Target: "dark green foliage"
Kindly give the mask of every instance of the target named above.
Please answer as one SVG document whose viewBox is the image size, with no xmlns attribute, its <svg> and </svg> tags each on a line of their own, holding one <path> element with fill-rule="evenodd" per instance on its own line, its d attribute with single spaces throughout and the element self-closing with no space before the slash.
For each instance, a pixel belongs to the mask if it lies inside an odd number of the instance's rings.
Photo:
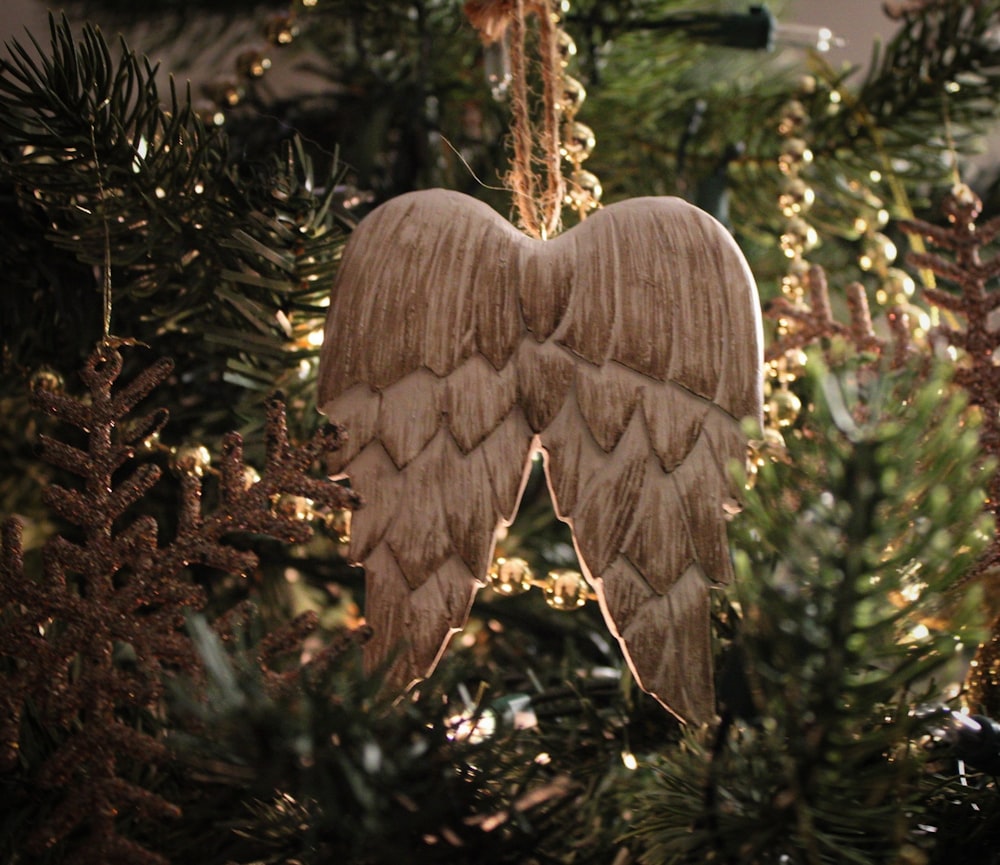
<svg viewBox="0 0 1000 865">
<path fill-rule="evenodd" d="M 807 100 L 812 124 L 809 133 L 816 159 L 810 176 L 829 210 L 814 221 L 823 234 L 842 234 L 854 215 L 871 211 L 865 200 L 874 190 L 886 203 L 893 216 L 904 217 L 936 205 L 927 196 L 928 185 L 949 183 L 963 168 L 964 159 L 983 148 L 982 136 L 995 120 L 994 96 L 1000 83 L 1000 44 L 988 34 L 1000 11 L 996 0 L 980 3 L 934 3 L 923 14 L 901 19 L 898 34 L 883 46 L 875 44 L 868 73 L 860 84 L 846 83 L 844 73 L 817 62 L 815 72 L 821 84 Z M 829 92 L 835 86 L 842 94 L 839 111 L 830 111 Z M 882 177 L 876 184 L 870 180 L 873 169 Z M 858 184 L 851 190 L 849 180 Z"/>
<path fill-rule="evenodd" d="M 52 50 L 39 56 L 14 42 L 10 61 L 0 66 L 0 94 L 8 108 L 0 121 L 0 193 L 6 197 L 0 260 L 6 279 L 2 311 L 5 364 L 32 370 L 43 362 L 68 373 L 101 335 L 103 308 L 101 290 L 106 247 L 110 247 L 113 330 L 156 343 L 176 358 L 181 374 L 225 392 L 218 372 L 204 369 L 205 355 L 231 363 L 231 375 L 269 389 L 277 375 L 310 353 L 288 348 L 296 336 L 275 315 L 322 314 L 315 301 L 327 292 L 340 243 L 333 211 L 333 186 L 317 189 L 307 159 L 294 145 L 258 164 L 239 164 L 230 158 L 228 138 L 218 129 L 207 127 L 171 84 L 168 105 L 162 106 L 153 68 L 123 45 L 117 61 L 98 30 L 85 26 L 79 43 L 66 20 L 52 23 Z"/>
<path fill-rule="evenodd" d="M 947 774 L 931 780 L 923 802 L 925 810 L 921 821 L 925 827 L 925 831 L 918 829 L 916 834 L 930 851 L 929 865 L 949 865 L 953 862 L 975 862 L 984 865 L 996 865 L 1000 860 L 1000 796 L 998 796 L 996 779 L 958 776 L 953 769 Z"/>
<path fill-rule="evenodd" d="M 127 719 L 169 742 L 176 760 L 166 767 L 124 766 L 130 780 L 184 806 L 181 820 L 122 831 L 180 863 L 474 862 L 481 863 L 872 863 L 997 861 L 999 801 L 991 778 L 956 779 L 954 761 L 927 758 L 921 738 L 934 724 L 909 713 L 958 677 L 954 636 L 927 617 L 963 622 L 963 589 L 949 591 L 981 548 L 975 434 L 946 384 L 850 373 L 829 376 L 814 394 L 812 420 L 788 439 L 792 463 L 768 467 L 734 528 L 742 580 L 732 598 L 720 599 L 719 642 L 731 645 L 720 664 L 723 725 L 685 733 L 629 683 L 598 675 L 622 663 L 594 604 L 572 615 L 549 612 L 536 592 L 477 605 L 474 647 L 454 653 L 418 696 L 392 702 L 350 652 L 280 692 L 269 692 L 255 663 L 264 631 L 304 607 L 317 607 L 327 625 L 343 621 L 362 582 L 328 537 L 295 549 L 263 545 L 261 567 L 250 581 L 205 576 L 210 619 L 250 592 L 261 604 L 261 632 L 248 629 L 204 692 L 189 685 L 175 691 L 168 714 Z M 114 333 L 144 340 L 178 364 L 159 401 L 170 411 L 177 442 L 215 444 L 222 430 L 260 425 L 262 393 L 283 385 L 297 426 L 312 428 L 315 348 L 304 338 L 320 324 L 345 229 L 352 220 L 339 179 L 380 200 L 419 187 L 442 185 L 484 197 L 505 213 L 511 204 L 494 186 L 504 171 L 508 106 L 490 101 L 478 41 L 455 0 L 323 0 L 312 10 L 297 5 L 299 37 L 269 56 L 310 86 L 274 97 L 265 75 L 217 127 L 193 108 L 216 80 L 233 73 L 199 64 L 223 40 L 234 44 L 288 4 L 236 9 L 231 2 L 141 4 L 91 0 L 74 6 L 90 18 L 158 23 L 143 52 L 170 45 L 194 79 L 192 100 L 126 46 L 110 46 L 97 29 L 53 21 L 50 45 L 13 46 L 0 65 L 0 322 L 5 373 L 0 391 L 0 500 L 28 517 L 26 568 L 39 566 L 32 549 L 53 532 L 35 490 L 50 479 L 30 445 L 40 421 L 28 412 L 23 381 L 44 365 L 68 378 L 102 333 L 101 268 L 110 249 Z M 856 256 L 855 216 L 871 213 L 875 194 L 896 214 L 923 207 L 935 183 L 949 178 L 948 135 L 963 155 L 996 109 L 997 50 L 984 36 L 1000 10 L 998 2 L 932 4 L 906 22 L 859 85 L 811 59 L 815 90 L 801 88 L 802 65 L 785 57 L 708 47 L 644 24 L 691 5 L 680 0 L 576 1 L 568 27 L 580 50 L 572 68 L 590 92 L 579 116 L 598 136 L 591 167 L 606 186 L 606 200 L 661 192 L 701 200 L 714 182 L 728 183 L 731 220 L 766 296 L 786 261 L 777 251 L 778 121 L 792 95 L 806 105 L 817 204 L 810 216 L 825 238 L 816 258 L 837 268 Z M 565 536 L 552 531 L 541 487 L 511 531 L 511 553 L 526 552 L 538 568 L 568 564 Z M 450 718 L 528 695 L 539 722 L 536 730 L 502 730 L 480 743 L 450 738 Z M 52 807 L 15 773 L 0 776 L 0 834 L 16 839 Z M 29 770 L 59 745 L 29 710 L 21 757 Z M 622 752 L 635 752 L 641 769 L 625 770 Z M 897 599 L 922 582 L 918 599 Z"/>
<path fill-rule="evenodd" d="M 960 584 L 984 544 L 990 526 L 981 512 L 985 494 L 970 480 L 981 475 L 975 426 L 962 400 L 940 377 L 921 384 L 908 375 L 884 371 L 877 379 L 854 373 L 824 374 L 813 392 L 814 406 L 809 427 L 788 436 L 790 463 L 767 466 L 748 499 L 737 559 L 742 622 L 737 641 L 754 708 L 727 714 L 717 731 L 693 731 L 679 749 L 657 763 L 658 784 L 642 797 L 635 834 L 646 846 L 642 863 L 702 863 L 711 856 L 726 863 L 892 863 L 920 834 L 913 819 L 934 785 L 917 739 L 929 724 L 916 709 L 942 699 L 934 680 L 956 656 L 959 639 L 975 640 L 975 629 L 958 634 L 931 621 L 950 597 L 953 621 L 968 621 L 972 596 L 961 598 Z"/>
<path fill-rule="evenodd" d="M 162 105 L 153 67 L 122 45 L 117 59 L 98 30 L 85 26 L 78 41 L 66 19 L 51 22 L 51 48 L 13 44 L 0 72 L 0 258 L 5 287 L 0 294 L 0 333 L 4 374 L 0 393 L 10 431 L 0 489 L 7 510 L 30 498 L 31 457 L 26 400 L 28 376 L 44 366 L 68 379 L 102 334 L 104 262 L 111 258 L 112 332 L 148 343 L 175 359 L 177 374 L 165 385 L 176 428 L 185 429 L 185 441 L 210 444 L 228 428 L 259 428 L 263 395 L 281 385 L 308 432 L 317 424 L 310 383 L 318 351 L 305 337 L 322 325 L 324 307 L 343 240 L 333 178 L 314 179 L 310 160 L 294 140 L 256 163 L 232 159 L 229 140 L 221 130 L 206 126 L 171 83 L 167 105 Z"/>
<path fill-rule="evenodd" d="M 227 111 L 227 125 L 250 154 L 273 151 L 274 142 L 297 130 L 318 162 L 335 147 L 347 180 L 381 201 L 412 189 L 442 186 L 482 197 L 504 212 L 511 204 L 499 178 L 505 173 L 509 107 L 491 100 L 483 72 L 480 39 L 461 13 L 461 4 L 447 0 L 329 0 L 300 12 L 296 20 L 297 35 L 292 44 L 266 50 L 276 66 L 274 76 L 303 77 L 313 83 L 307 88 L 288 87 L 279 99 L 267 99 L 266 79 L 260 86 L 248 81 L 243 104 Z M 266 28 L 268 15 L 260 15 L 261 29 Z"/>
<path fill-rule="evenodd" d="M 196 854 L 201 865 L 226 862 L 377 863 L 399 861 L 452 863 L 607 862 L 614 858 L 624 807 L 616 791 L 627 773 L 619 758 L 631 735 L 669 737 L 670 723 L 650 699 L 643 709 L 633 705 L 631 724 L 624 712 L 627 704 L 616 681 L 574 677 L 540 690 L 528 684 L 529 693 L 493 695 L 501 682 L 475 684 L 477 695 L 461 697 L 469 657 L 453 656 L 414 694 L 399 700 L 379 691 L 378 678 L 364 677 L 352 652 L 324 671 L 306 670 L 301 687 L 269 697 L 251 665 L 208 644 L 203 650 L 217 658 L 206 704 L 195 711 L 210 738 L 175 735 L 178 775 L 165 783 L 181 785 L 176 795 L 190 797 L 185 806 L 187 831 L 173 834 L 172 860 L 181 862 Z M 504 708 L 509 698 L 515 698 L 538 715 L 538 729 L 514 729 Z M 495 734 L 481 740 L 469 731 L 479 723 L 497 724 Z M 203 773 L 207 784 L 196 790 L 184 782 L 191 771 Z M 220 835 L 220 822 L 231 831 Z"/>
<path fill-rule="evenodd" d="M 775 203 L 782 177 L 776 165 L 782 142 L 776 130 L 790 98 L 802 100 L 809 118 L 800 133 L 816 157 L 804 174 L 818 195 L 809 217 L 824 241 L 815 256 L 833 275 L 854 264 L 855 218 L 873 214 L 872 198 L 880 199 L 895 217 L 928 207 L 925 184 L 949 182 L 953 166 L 947 150 L 954 143 L 960 160 L 978 147 L 980 135 L 995 116 L 993 99 L 1000 77 L 1000 52 L 985 35 L 1000 10 L 1000 4 L 989 0 L 982 3 L 940 3 L 902 23 L 898 34 L 879 52 L 863 81 L 848 80 L 850 71 L 830 66 L 819 55 L 809 58 L 807 68 L 780 53 L 749 52 L 694 43 L 677 33 L 642 27 L 642 21 L 666 18 L 685 3 L 651 2 L 597 32 L 607 43 L 572 30 L 574 37 L 604 45 L 583 76 L 592 86 L 579 118 L 594 125 L 599 143 L 588 165 L 603 179 L 607 200 L 646 194 L 679 194 L 696 202 L 723 178 L 729 187 L 728 208 L 735 233 L 750 256 L 763 294 L 769 295 L 769 278 L 786 267 L 774 244 L 783 224 Z M 579 27 L 586 27 L 588 4 L 582 4 Z"/>
</svg>

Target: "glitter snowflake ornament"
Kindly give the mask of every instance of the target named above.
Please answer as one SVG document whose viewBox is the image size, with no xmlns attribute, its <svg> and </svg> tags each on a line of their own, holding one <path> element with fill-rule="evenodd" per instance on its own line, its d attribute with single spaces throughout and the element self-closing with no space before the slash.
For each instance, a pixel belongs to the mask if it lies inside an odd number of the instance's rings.
<svg viewBox="0 0 1000 865">
<path fill-rule="evenodd" d="M 195 563 L 230 573 L 246 573 L 257 566 L 256 554 L 229 545 L 232 535 L 251 533 L 291 542 L 308 540 L 310 525 L 273 509 L 271 500 L 283 494 L 309 497 L 317 507 L 352 508 L 355 496 L 336 484 L 306 474 L 318 458 L 340 447 L 339 430 L 329 426 L 299 448 L 289 445 L 283 403 L 273 398 L 268 406 L 266 463 L 259 481 L 247 487 L 241 439 L 235 432 L 225 437 L 217 507 L 206 515 L 201 504 L 203 477 L 197 472 L 182 473 L 177 535 L 161 547 L 154 518 L 130 515 L 161 476 L 154 463 L 134 464 L 142 443 L 160 431 L 168 419 L 165 409 L 132 420 L 130 413 L 173 369 L 169 360 L 155 362 L 122 387 L 117 381 L 122 369 L 121 340 L 107 340 L 99 345 L 80 372 L 89 394 L 81 399 L 41 387 L 34 388 L 35 405 L 85 434 L 85 448 L 43 435 L 40 457 L 82 480 L 76 489 L 53 484 L 44 491 L 44 504 L 77 530 L 49 541 L 43 549 L 41 574 L 28 574 L 22 549 L 20 522 L 12 518 L 3 526 L 0 573 L 0 768 L 9 770 L 19 763 L 24 708 L 29 705 L 57 742 L 54 752 L 32 774 L 34 784 L 52 793 L 55 803 L 28 843 L 35 852 L 54 847 L 73 833 L 74 863 L 162 863 L 164 859 L 119 832 L 120 817 L 158 820 L 178 815 L 176 806 L 134 782 L 129 766 L 156 763 L 166 755 L 161 741 L 126 720 L 137 712 L 156 710 L 163 696 L 164 678 L 179 672 L 198 675 L 199 658 L 185 627 L 186 614 L 205 605 L 204 593 L 185 573 Z"/>
</svg>

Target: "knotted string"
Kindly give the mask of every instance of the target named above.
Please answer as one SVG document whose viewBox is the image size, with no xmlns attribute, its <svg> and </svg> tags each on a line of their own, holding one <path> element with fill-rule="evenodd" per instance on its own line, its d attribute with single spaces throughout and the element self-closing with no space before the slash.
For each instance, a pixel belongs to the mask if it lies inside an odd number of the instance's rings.
<svg viewBox="0 0 1000 865">
<path fill-rule="evenodd" d="M 487 44 L 509 37 L 511 72 L 511 95 L 513 160 L 511 168 L 503 180 L 511 190 L 523 230 L 532 237 L 543 239 L 554 236 L 559 231 L 565 188 L 561 168 L 558 94 L 562 78 L 557 36 L 556 19 L 551 0 L 471 0 L 465 4 L 465 14 Z M 541 128 L 532 120 L 529 94 L 526 44 L 529 15 L 538 19 L 539 62 L 543 86 Z M 535 169 L 539 164 L 545 176 L 541 178 Z"/>
</svg>

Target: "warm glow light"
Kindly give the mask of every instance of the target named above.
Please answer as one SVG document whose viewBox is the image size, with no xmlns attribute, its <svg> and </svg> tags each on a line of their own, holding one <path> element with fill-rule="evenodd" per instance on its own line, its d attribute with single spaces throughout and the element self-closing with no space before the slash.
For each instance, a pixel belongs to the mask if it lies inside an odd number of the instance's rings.
<svg viewBox="0 0 1000 865">
<path fill-rule="evenodd" d="M 473 744 L 478 744 L 491 737 L 496 732 L 497 720 L 493 712 L 487 710 L 480 713 L 466 711 L 448 718 L 446 722 L 448 729 L 447 738 L 452 741 L 467 741 Z"/>
<path fill-rule="evenodd" d="M 143 161 L 148 153 L 148 140 L 143 136 L 141 136 L 136 147 L 136 155 L 133 161 L 132 169 L 134 173 L 138 173 L 141 171 Z"/>
</svg>

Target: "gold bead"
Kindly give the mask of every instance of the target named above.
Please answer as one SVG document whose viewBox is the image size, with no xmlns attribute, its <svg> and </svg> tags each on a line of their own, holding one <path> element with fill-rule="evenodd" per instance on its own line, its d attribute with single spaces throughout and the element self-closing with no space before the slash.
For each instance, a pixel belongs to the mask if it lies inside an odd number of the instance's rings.
<svg viewBox="0 0 1000 865">
<path fill-rule="evenodd" d="M 286 518 L 292 518 L 302 521 L 311 520 L 315 515 L 313 508 L 314 502 L 306 497 L 292 494 L 282 494 L 273 499 L 272 506 L 276 515 Z"/>
<path fill-rule="evenodd" d="M 551 607 L 561 610 L 571 610 L 581 608 L 586 602 L 589 587 L 581 573 L 568 569 L 559 569 L 548 572 L 543 589 L 546 602 Z"/>
<path fill-rule="evenodd" d="M 230 81 L 222 81 L 206 85 L 202 88 L 204 93 L 216 106 L 225 107 L 233 107 L 239 104 L 243 97 L 244 93 L 243 89 L 236 82 Z"/>
<path fill-rule="evenodd" d="M 801 410 L 801 400 L 792 392 L 786 388 L 782 388 L 775 391 L 771 396 L 766 407 L 767 416 L 778 429 L 790 426 L 796 421 Z"/>
<path fill-rule="evenodd" d="M 43 391 L 53 393 L 59 393 L 63 391 L 64 387 L 64 381 L 61 375 L 53 370 L 48 368 L 42 368 L 35 371 L 30 378 L 30 386 L 33 391 Z"/>
<path fill-rule="evenodd" d="M 778 201 L 779 207 L 783 215 L 787 217 L 792 217 L 809 210 L 815 200 L 815 190 L 799 177 L 787 177 L 782 186 Z"/>
<path fill-rule="evenodd" d="M 891 239 L 881 232 L 875 232 L 864 239 L 862 252 L 859 258 L 859 266 L 866 271 L 884 272 L 895 260 L 898 254 L 897 248 Z"/>
<path fill-rule="evenodd" d="M 198 99 L 194 104 L 194 109 L 200 119 L 208 126 L 221 126 L 225 124 L 226 118 L 224 113 L 212 99 L 208 98 L 206 88 L 201 89 L 206 98 Z"/>
<path fill-rule="evenodd" d="M 956 183 L 950 191 L 950 194 L 958 206 L 966 207 L 976 209 L 981 208 L 981 203 L 978 197 L 972 189 L 966 183 Z"/>
<path fill-rule="evenodd" d="M 565 75 L 563 77 L 561 93 L 559 100 L 559 107 L 565 116 L 570 117 L 575 115 L 586 99 L 586 91 L 582 83 L 571 76 Z"/>
<path fill-rule="evenodd" d="M 243 468 L 243 486 L 245 490 L 249 490 L 252 486 L 261 480 L 259 473 L 253 466 L 248 465 Z"/>
<path fill-rule="evenodd" d="M 930 316 L 926 310 L 911 302 L 894 305 L 889 311 L 889 318 L 905 315 L 908 331 L 915 345 L 919 347 L 926 347 L 928 334 L 931 328 Z"/>
<path fill-rule="evenodd" d="M 772 427 L 768 427 L 763 430 L 763 449 L 781 452 L 787 447 L 782 433 L 777 429 Z"/>
<path fill-rule="evenodd" d="M 801 134 L 802 130 L 808 125 L 809 116 L 804 104 L 795 98 L 785 103 L 782 109 L 782 115 L 778 127 L 779 135 L 786 136 Z"/>
<path fill-rule="evenodd" d="M 779 383 L 789 383 L 799 378 L 804 374 L 807 362 L 807 356 L 804 350 L 797 348 L 788 350 L 776 362 L 772 362 L 773 376 Z"/>
<path fill-rule="evenodd" d="M 174 450 L 172 456 L 172 466 L 175 471 L 202 477 L 211 464 L 211 455 L 207 448 L 202 445 L 180 447 Z"/>
<path fill-rule="evenodd" d="M 559 29 L 556 34 L 557 42 L 557 49 L 560 59 L 561 64 L 565 67 L 577 53 L 577 47 L 573 39 L 566 31 Z"/>
<path fill-rule="evenodd" d="M 336 534 L 337 543 L 346 544 L 350 541 L 351 530 L 352 511 L 345 509 L 338 509 L 330 513 L 326 520 L 326 524 L 330 530 Z"/>
<path fill-rule="evenodd" d="M 783 142 L 778 161 L 780 170 L 786 174 L 793 174 L 812 161 L 813 155 L 806 141 L 796 137 L 790 137 Z"/>
<path fill-rule="evenodd" d="M 576 163 L 580 163 L 589 157 L 596 145 L 595 133 L 590 127 L 577 121 L 567 121 L 563 126 L 562 132 L 561 153 Z"/>
<path fill-rule="evenodd" d="M 747 479 L 746 485 L 748 489 L 753 488 L 756 482 L 759 469 L 769 461 L 781 461 L 787 458 L 787 447 L 783 436 L 779 430 L 767 425 L 763 430 L 762 439 L 749 441 L 746 463 Z"/>
<path fill-rule="evenodd" d="M 524 593 L 531 587 L 533 575 L 528 563 L 523 558 L 506 558 L 500 557 L 495 560 L 488 573 L 488 585 L 495 593 L 506 596 L 512 596 Z"/>
<path fill-rule="evenodd" d="M 250 49 L 238 55 L 235 62 L 237 72 L 247 77 L 254 78 L 259 78 L 271 67 L 271 61 L 259 49 Z"/>
<path fill-rule="evenodd" d="M 604 191 L 598 177 L 589 171 L 578 169 L 571 173 L 565 201 L 579 211 L 584 211 L 596 208 Z"/>
<path fill-rule="evenodd" d="M 805 284 L 802 276 L 796 273 L 791 272 L 784 275 L 781 280 L 781 289 L 784 295 L 793 301 L 797 302 L 803 300 L 805 293 Z"/>
<path fill-rule="evenodd" d="M 292 15 L 286 13 L 273 16 L 267 23 L 264 30 L 265 37 L 272 43 L 276 45 L 286 45 L 291 43 L 298 34 L 298 28 Z"/>
<path fill-rule="evenodd" d="M 880 303 L 904 304 L 909 302 L 916 290 L 915 281 L 909 274 L 899 268 L 889 267 L 886 271 L 876 295 Z"/>
<path fill-rule="evenodd" d="M 785 229 L 779 240 L 780 247 L 788 258 L 799 258 L 806 252 L 818 245 L 819 238 L 815 228 L 799 216 L 789 220 Z"/>
</svg>

